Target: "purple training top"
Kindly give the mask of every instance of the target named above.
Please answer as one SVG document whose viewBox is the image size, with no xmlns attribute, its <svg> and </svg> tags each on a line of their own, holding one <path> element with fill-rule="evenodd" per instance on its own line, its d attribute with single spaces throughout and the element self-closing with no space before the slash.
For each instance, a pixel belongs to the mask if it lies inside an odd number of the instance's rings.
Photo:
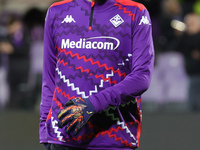
<svg viewBox="0 0 200 150">
<path fill-rule="evenodd" d="M 90 149 L 110 150 L 128 150 L 133 149 L 139 146 L 139 142 L 141 130 L 141 94 L 147 90 L 150 83 L 154 61 L 154 51 L 152 37 L 151 21 L 147 10 L 142 4 L 134 2 L 130 0 L 104 0 L 101 2 L 92 3 L 86 0 L 67 0 L 55 3 L 49 8 L 46 18 L 44 41 L 44 58 L 43 75 L 42 94 L 40 118 L 40 143 L 51 143 Z M 67 101 L 76 97 L 89 98 L 98 113 L 93 116 L 76 137 L 65 133 L 64 129 L 58 128 L 57 123 L 58 123 L 57 114 L 64 106 Z"/>
</svg>

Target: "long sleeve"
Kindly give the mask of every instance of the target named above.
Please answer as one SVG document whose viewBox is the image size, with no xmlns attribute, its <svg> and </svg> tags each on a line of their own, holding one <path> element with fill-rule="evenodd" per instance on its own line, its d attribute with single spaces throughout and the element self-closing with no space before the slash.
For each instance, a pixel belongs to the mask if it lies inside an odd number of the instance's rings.
<svg viewBox="0 0 200 150">
<path fill-rule="evenodd" d="M 111 105 L 115 106 L 119 105 L 123 103 L 126 103 L 131 100 L 135 97 L 139 96 L 148 89 L 149 85 L 150 85 L 151 77 L 153 69 L 154 61 L 154 50 L 152 36 L 152 32 L 150 19 L 148 11 L 145 9 L 139 13 L 138 17 L 135 18 L 135 22 L 133 27 L 132 42 L 132 62 L 131 73 L 126 76 L 125 79 L 120 82 L 119 83 L 100 92 L 91 96 L 90 95 L 90 99 L 95 108 L 97 112 L 104 110 Z"/>
<path fill-rule="evenodd" d="M 43 58 L 44 56 L 43 63 L 43 72 L 42 91 L 42 97 L 40 107 L 40 143 L 44 143 L 47 142 L 46 138 L 46 127 L 45 125 L 47 117 L 51 107 L 51 104 L 55 87 L 55 75 L 56 57 L 56 52 L 54 44 L 52 37 L 51 19 L 50 18 L 51 9 L 49 9 L 47 13 L 45 25 L 44 42 L 44 53 Z"/>
</svg>

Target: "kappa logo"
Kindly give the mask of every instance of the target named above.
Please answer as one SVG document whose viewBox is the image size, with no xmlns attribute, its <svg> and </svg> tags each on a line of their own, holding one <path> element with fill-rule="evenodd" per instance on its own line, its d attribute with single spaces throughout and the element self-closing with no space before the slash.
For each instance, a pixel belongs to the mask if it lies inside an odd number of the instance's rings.
<svg viewBox="0 0 200 150">
<path fill-rule="evenodd" d="M 120 17 L 121 16 L 117 14 L 117 15 L 110 19 L 110 22 L 116 27 L 117 27 L 123 23 L 125 21 Z"/>
<path fill-rule="evenodd" d="M 69 23 L 76 22 L 72 16 L 73 15 L 67 15 L 65 19 L 64 17 L 64 20 L 60 23 Z"/>
<path fill-rule="evenodd" d="M 147 17 L 148 16 L 142 16 L 141 20 L 140 21 L 139 25 L 144 24 L 151 25 Z"/>
</svg>

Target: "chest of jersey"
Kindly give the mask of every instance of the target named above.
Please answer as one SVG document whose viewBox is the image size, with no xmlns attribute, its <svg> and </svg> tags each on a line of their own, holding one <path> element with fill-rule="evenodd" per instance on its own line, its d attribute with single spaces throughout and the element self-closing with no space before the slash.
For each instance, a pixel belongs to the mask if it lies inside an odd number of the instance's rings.
<svg viewBox="0 0 200 150">
<path fill-rule="evenodd" d="M 64 11 L 58 12 L 55 16 L 52 27 L 53 29 L 53 37 L 55 45 L 56 45 L 62 49 L 69 49 L 75 51 L 87 51 L 92 53 L 99 50 L 102 51 L 109 51 L 109 53 L 114 54 L 114 52 L 119 50 L 123 53 L 131 53 L 132 45 L 132 40 L 131 42 L 132 34 L 132 21 L 130 16 L 121 11 L 116 7 L 108 9 L 106 14 L 102 11 L 96 11 L 95 8 L 88 10 L 84 9 L 80 7 L 72 8 L 71 7 L 70 11 Z"/>
</svg>

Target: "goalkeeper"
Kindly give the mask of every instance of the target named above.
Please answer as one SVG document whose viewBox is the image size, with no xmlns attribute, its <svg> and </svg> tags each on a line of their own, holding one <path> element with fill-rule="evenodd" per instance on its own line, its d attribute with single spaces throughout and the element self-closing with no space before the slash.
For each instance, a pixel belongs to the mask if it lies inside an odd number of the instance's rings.
<svg viewBox="0 0 200 150">
<path fill-rule="evenodd" d="M 142 4 L 129 0 L 64 0 L 53 4 L 48 10 L 46 17 L 44 40 L 44 61 L 42 91 L 42 98 L 40 108 L 40 143 L 44 144 L 47 150 L 84 150 L 89 149 L 93 150 L 97 149 L 102 150 L 132 150 L 139 147 L 139 143 L 141 131 L 141 118 L 142 114 L 141 107 L 141 96 L 148 88 L 150 83 L 154 62 L 154 52 L 152 36 L 151 22 L 148 11 Z"/>
</svg>

